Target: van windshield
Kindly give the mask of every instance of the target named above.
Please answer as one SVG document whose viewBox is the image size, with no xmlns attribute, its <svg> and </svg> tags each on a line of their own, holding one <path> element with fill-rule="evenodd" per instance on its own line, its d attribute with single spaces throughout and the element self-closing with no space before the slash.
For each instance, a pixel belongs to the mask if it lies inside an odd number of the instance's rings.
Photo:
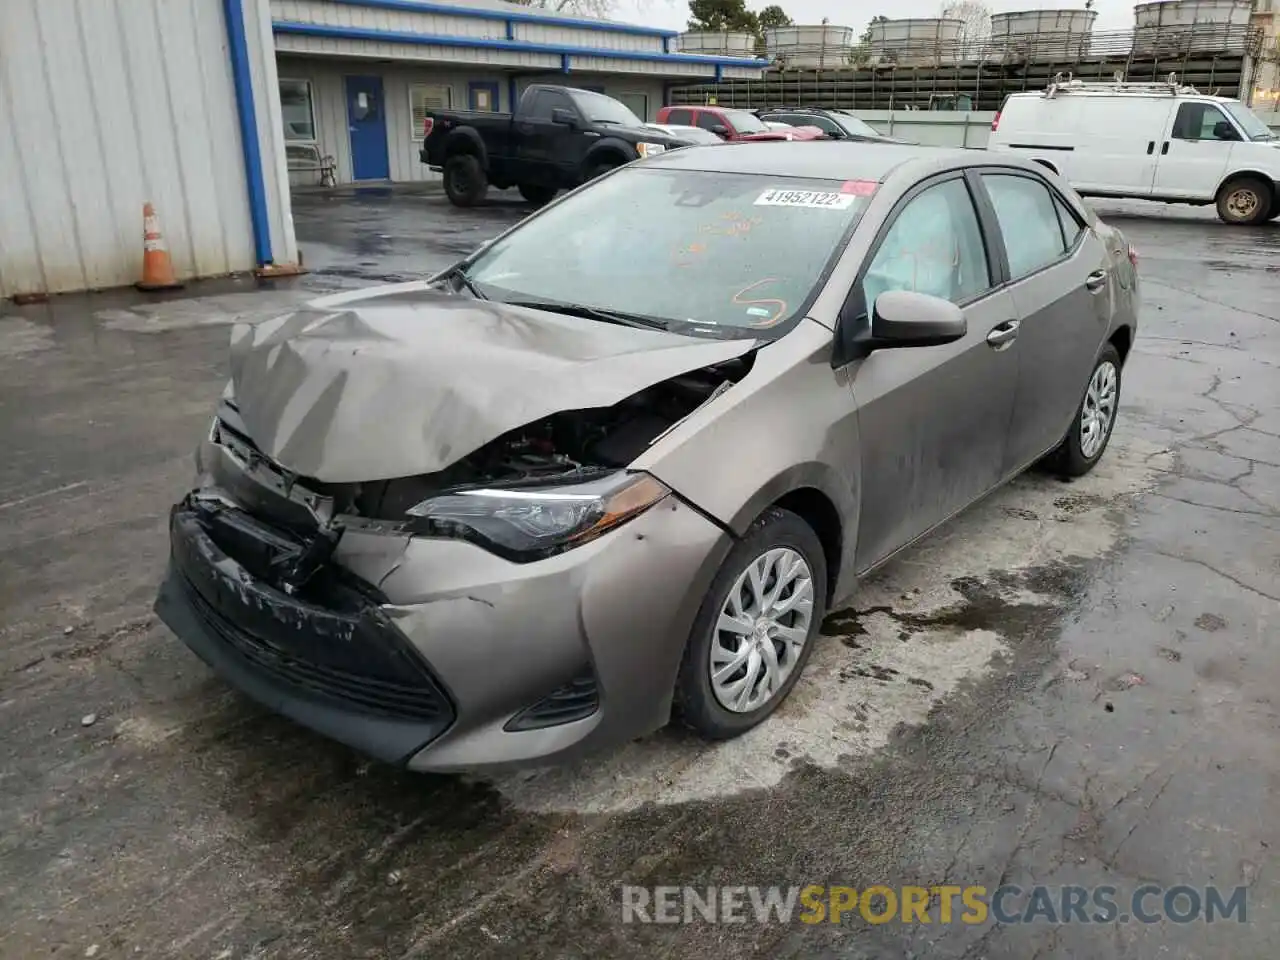
<svg viewBox="0 0 1280 960">
<path fill-rule="evenodd" d="M 1244 104 L 1237 101 L 1226 101 L 1222 105 L 1236 122 L 1249 140 L 1256 141 L 1268 141 L 1277 139 L 1276 134 Z"/>
</svg>

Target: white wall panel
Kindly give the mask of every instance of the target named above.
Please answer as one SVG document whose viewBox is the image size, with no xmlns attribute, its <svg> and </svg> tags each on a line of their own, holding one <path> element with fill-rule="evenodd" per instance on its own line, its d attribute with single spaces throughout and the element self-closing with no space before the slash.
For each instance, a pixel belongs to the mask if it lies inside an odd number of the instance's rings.
<svg viewBox="0 0 1280 960">
<path fill-rule="evenodd" d="M 183 278 L 252 269 L 256 264 L 243 158 L 221 0 L 0 0 L 0 296 L 116 286 L 139 280 L 142 255 L 142 206 L 147 200 L 156 204 L 177 274 Z M 288 197 L 268 188 L 275 259 L 291 258 Z M 243 0 L 250 34 L 261 34 L 267 14 L 264 0 Z M 271 137 L 260 145 L 269 182 L 279 156 Z M 274 58 L 258 37 L 259 50 L 274 70 Z M 259 123 L 270 104 L 260 98 Z"/>
</svg>

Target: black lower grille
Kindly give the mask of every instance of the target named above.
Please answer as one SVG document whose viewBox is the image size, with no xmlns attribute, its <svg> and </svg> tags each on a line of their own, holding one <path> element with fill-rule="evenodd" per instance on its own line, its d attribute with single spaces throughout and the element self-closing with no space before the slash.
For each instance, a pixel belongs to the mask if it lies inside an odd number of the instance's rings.
<svg viewBox="0 0 1280 960">
<path fill-rule="evenodd" d="M 594 674 L 588 667 L 575 678 L 515 716 L 503 727 L 510 732 L 540 729 L 581 720 L 593 715 L 599 707 L 598 685 Z"/>
<path fill-rule="evenodd" d="M 171 529 L 174 559 L 194 611 L 225 648 L 262 674 L 311 697 L 332 701 L 354 712 L 399 719 L 447 724 L 453 718 L 452 706 L 422 659 L 375 604 L 349 591 L 334 609 L 286 595 L 254 576 L 225 553 L 204 528 L 208 520 L 192 512 L 175 512 Z"/>
</svg>

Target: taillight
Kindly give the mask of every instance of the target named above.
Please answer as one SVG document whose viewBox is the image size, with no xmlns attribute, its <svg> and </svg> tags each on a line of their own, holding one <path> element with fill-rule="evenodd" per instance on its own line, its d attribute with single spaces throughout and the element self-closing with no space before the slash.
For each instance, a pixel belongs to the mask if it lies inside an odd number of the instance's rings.
<svg viewBox="0 0 1280 960">
<path fill-rule="evenodd" d="M 1138 263 L 1139 257 L 1138 252 L 1132 244 L 1129 244 L 1127 251 L 1128 258 L 1132 266 L 1136 270 L 1138 267 Z"/>
<path fill-rule="evenodd" d="M 434 126 L 434 120 L 432 116 L 427 116 L 424 121 L 423 132 L 424 139 L 430 136 Z"/>
<path fill-rule="evenodd" d="M 991 131 L 994 132 L 998 130 L 1000 119 L 1001 114 L 998 110 L 993 118 L 991 125 Z"/>
</svg>

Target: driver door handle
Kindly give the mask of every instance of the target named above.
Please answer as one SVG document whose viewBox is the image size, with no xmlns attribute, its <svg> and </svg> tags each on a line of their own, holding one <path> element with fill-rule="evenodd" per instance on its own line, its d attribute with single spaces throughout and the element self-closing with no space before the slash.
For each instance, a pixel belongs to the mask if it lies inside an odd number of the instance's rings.
<svg viewBox="0 0 1280 960">
<path fill-rule="evenodd" d="M 1108 280 L 1108 271 L 1099 269 L 1093 272 L 1088 275 L 1085 281 L 1085 287 L 1091 292 L 1096 292 L 1102 289 L 1106 284 Z"/>
<path fill-rule="evenodd" d="M 1001 351 L 1010 346 L 1017 337 L 1020 324 L 1019 320 L 1010 320 L 993 327 L 986 339 L 988 344 L 997 351 Z"/>
</svg>

